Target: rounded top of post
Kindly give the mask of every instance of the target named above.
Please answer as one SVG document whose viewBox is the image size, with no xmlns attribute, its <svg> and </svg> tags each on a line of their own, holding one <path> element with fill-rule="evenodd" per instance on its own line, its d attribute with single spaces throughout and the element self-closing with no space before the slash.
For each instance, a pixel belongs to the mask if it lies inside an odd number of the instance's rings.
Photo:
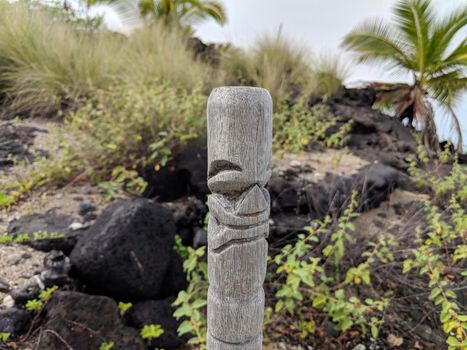
<svg viewBox="0 0 467 350">
<path fill-rule="evenodd" d="M 272 104 L 272 99 L 267 89 L 262 88 L 258 87 L 242 86 L 225 86 L 213 89 L 209 97 L 208 103 L 209 105 L 214 104 L 233 104 L 237 103 L 248 104 L 250 103 L 255 104 L 259 103 Z"/>
</svg>

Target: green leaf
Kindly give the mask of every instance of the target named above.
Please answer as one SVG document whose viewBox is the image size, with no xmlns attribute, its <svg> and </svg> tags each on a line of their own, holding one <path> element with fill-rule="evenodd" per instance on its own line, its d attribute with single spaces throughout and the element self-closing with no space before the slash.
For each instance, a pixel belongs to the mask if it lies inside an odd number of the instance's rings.
<svg viewBox="0 0 467 350">
<path fill-rule="evenodd" d="M 124 302 L 120 302 L 119 301 L 118 306 L 120 313 L 120 315 L 124 315 L 133 305 L 131 302 L 126 303 Z"/>
<path fill-rule="evenodd" d="M 445 333 L 450 333 L 453 329 L 457 327 L 458 324 L 457 320 L 453 320 L 446 323 L 443 325 L 443 329 Z"/>
<path fill-rule="evenodd" d="M 457 299 L 457 296 L 455 292 L 451 290 L 446 290 L 445 292 L 446 296 L 447 296 L 453 299 Z"/>
<path fill-rule="evenodd" d="M 276 293 L 275 296 L 279 298 L 285 297 L 289 295 L 289 289 L 287 288 L 283 288 L 279 289 Z"/>
<path fill-rule="evenodd" d="M 404 274 L 410 271 L 412 267 L 414 262 L 412 261 L 414 260 L 408 259 L 403 262 L 403 272 Z"/>
<path fill-rule="evenodd" d="M 435 299 L 437 296 L 441 294 L 441 289 L 439 288 L 435 288 L 435 290 L 434 288 L 430 294 L 430 298 L 432 299 Z"/>
<path fill-rule="evenodd" d="M 99 350 L 109 350 L 113 349 L 114 345 L 114 342 L 105 342 L 100 345 Z"/>
<path fill-rule="evenodd" d="M 10 205 L 14 203 L 15 202 L 15 198 L 11 196 L 6 194 L 7 193 L 0 192 L 0 207 L 5 207 Z"/>
<path fill-rule="evenodd" d="M 319 295 L 313 299 L 312 305 L 313 307 L 318 309 L 322 309 L 326 304 L 327 299 L 325 295 L 319 294 L 321 295 Z"/>
<path fill-rule="evenodd" d="M 452 346 L 456 346 L 460 343 L 459 342 L 455 337 L 451 336 L 449 336 L 446 341 L 448 345 Z"/>
<path fill-rule="evenodd" d="M 334 248 L 330 245 L 329 245 L 325 247 L 322 252 L 325 257 L 328 257 L 331 253 L 333 249 Z"/>
<path fill-rule="evenodd" d="M 7 342 L 11 335 L 11 333 L 5 332 L 0 332 L 0 342 Z"/>
<path fill-rule="evenodd" d="M 144 326 L 140 333 L 142 339 L 149 340 L 151 340 L 159 337 L 165 332 L 159 324 L 150 324 Z"/>
<path fill-rule="evenodd" d="M 28 301 L 27 302 L 25 306 L 27 310 L 32 311 L 37 311 L 43 308 L 43 303 L 42 301 L 37 299 L 33 299 Z"/>
<path fill-rule="evenodd" d="M 48 288 L 43 291 L 39 294 L 39 299 L 45 302 L 49 300 L 58 288 L 57 286 L 53 286 L 53 287 Z"/>
<path fill-rule="evenodd" d="M 371 283 L 370 280 L 370 275 L 369 271 L 364 271 L 366 272 L 363 272 L 361 277 L 362 277 L 363 282 L 368 285 Z"/>
<path fill-rule="evenodd" d="M 379 330 L 379 328 L 378 327 L 373 325 L 372 327 L 371 325 L 371 333 L 373 338 L 376 339 L 378 338 Z"/>
<path fill-rule="evenodd" d="M 177 331 L 180 336 L 185 334 L 193 332 L 194 329 L 193 328 L 192 324 L 187 320 L 186 320 L 182 322 L 178 328 L 178 330 Z"/>
<path fill-rule="evenodd" d="M 200 342 L 199 338 L 195 337 L 193 337 L 189 339 L 187 343 L 191 345 L 195 345 L 200 344 Z"/>
<path fill-rule="evenodd" d="M 283 308 L 284 307 L 284 303 L 283 300 L 279 300 L 276 304 L 275 307 L 275 311 L 276 313 L 280 312 Z"/>
<path fill-rule="evenodd" d="M 198 309 L 203 307 L 207 305 L 207 300 L 203 299 L 198 299 L 193 302 L 192 306 L 194 309 Z"/>
<path fill-rule="evenodd" d="M 343 320 L 340 324 L 339 328 L 343 331 L 344 331 L 350 328 L 351 326 L 352 328 L 353 323 L 351 319 L 350 318 L 346 318 L 348 319 Z"/>
<path fill-rule="evenodd" d="M 344 299 L 345 295 L 345 291 L 342 289 L 340 289 L 336 291 L 335 294 L 336 298 L 339 299 Z"/>
</svg>

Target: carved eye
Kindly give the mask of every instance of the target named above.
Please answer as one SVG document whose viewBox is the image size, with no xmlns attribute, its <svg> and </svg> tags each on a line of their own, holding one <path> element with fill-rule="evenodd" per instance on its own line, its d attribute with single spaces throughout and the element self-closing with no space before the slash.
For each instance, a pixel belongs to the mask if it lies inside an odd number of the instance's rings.
<svg viewBox="0 0 467 350">
<path fill-rule="evenodd" d="M 242 169 L 240 166 L 229 161 L 223 160 L 216 160 L 212 162 L 211 161 L 209 168 L 208 174 L 208 178 L 211 178 L 222 172 L 227 171 L 242 171 Z"/>
</svg>

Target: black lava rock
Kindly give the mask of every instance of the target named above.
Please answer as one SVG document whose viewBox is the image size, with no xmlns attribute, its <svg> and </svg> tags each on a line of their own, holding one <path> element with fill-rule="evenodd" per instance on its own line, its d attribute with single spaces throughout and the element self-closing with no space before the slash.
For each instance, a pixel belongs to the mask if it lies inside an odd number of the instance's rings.
<svg viewBox="0 0 467 350">
<path fill-rule="evenodd" d="M 33 280 L 31 281 L 32 282 L 21 288 L 15 289 L 12 290 L 10 294 L 11 296 L 14 300 L 16 305 L 24 305 L 30 300 L 37 298 L 40 293 L 41 293 L 41 289 L 38 283 Z"/>
<path fill-rule="evenodd" d="M 292 236 L 304 231 L 303 228 L 313 220 L 323 218 L 328 215 L 339 217 L 348 205 L 354 190 L 356 191 L 358 204 L 356 210 L 362 212 L 377 207 L 386 200 L 395 188 L 399 186 L 406 186 L 407 177 L 395 168 L 381 164 L 374 164 L 361 168 L 358 173 L 348 176 L 344 176 L 329 174 L 322 180 L 316 183 L 306 181 L 291 173 L 273 175 L 268 187 L 271 198 L 271 217 L 272 221 L 269 240 L 272 244 L 287 237 Z"/>
<path fill-rule="evenodd" d="M 89 212 L 85 214 L 84 213 L 83 219 L 85 222 L 89 222 L 94 220 L 97 219 L 98 215 L 94 212 Z"/>
<path fill-rule="evenodd" d="M 204 202 L 194 197 L 187 197 L 187 198 L 177 202 L 176 210 L 174 212 L 174 217 L 177 230 L 177 234 L 179 234 L 182 240 L 185 245 L 193 245 L 194 238 L 196 235 L 196 230 L 204 225 L 204 221 L 208 212 L 208 208 Z"/>
<path fill-rule="evenodd" d="M 399 176 L 399 171 L 389 166 L 381 164 L 374 164 L 361 168 L 358 173 L 351 176 L 345 176 L 327 175 L 325 179 L 316 184 L 310 184 L 306 189 L 308 204 L 312 218 L 321 218 L 328 214 L 338 217 L 347 206 L 353 190 L 357 191 L 357 198 L 358 202 L 357 211 L 365 211 L 379 206 L 382 201 L 386 200 L 398 184 Z"/>
<path fill-rule="evenodd" d="M 4 123 L 0 125 L 0 170 L 13 166 L 16 160 L 27 160 L 31 161 L 34 159 L 34 155 L 29 151 L 29 147 L 33 145 L 33 142 L 37 132 L 46 132 L 46 130 L 22 125 L 15 125 L 11 123 Z M 36 150 L 37 153 L 42 156 L 47 156 L 47 152 L 40 150 Z"/>
<path fill-rule="evenodd" d="M 105 209 L 94 225 L 89 228 L 87 233 L 77 243 L 70 256 L 76 276 L 89 287 L 96 292 L 123 300 L 132 300 L 156 298 L 164 291 L 164 281 L 168 269 L 173 248 L 175 227 L 171 211 L 147 199 L 137 199 L 135 200 L 124 200 L 114 203 Z"/>
<path fill-rule="evenodd" d="M 166 167 L 156 171 L 151 167 L 141 171 L 141 176 L 147 181 L 148 185 L 144 195 L 145 197 L 156 198 L 161 201 L 169 201 L 177 199 L 187 195 L 205 196 L 208 192 L 207 183 L 207 150 L 205 141 L 197 141 L 189 144 L 181 149 L 174 152 L 173 158 Z"/>
<path fill-rule="evenodd" d="M 356 185 L 357 190 L 359 190 L 359 205 L 361 211 L 377 207 L 387 198 L 397 185 L 399 178 L 399 171 L 389 166 L 381 164 L 376 164 L 367 166 L 361 169 L 354 180 Z"/>
<path fill-rule="evenodd" d="M 14 337 L 21 334 L 26 331 L 31 321 L 31 313 L 25 310 L 20 309 L 16 308 L 10 308 L 6 310 L 0 310 L 0 333 L 10 333 Z"/>
<path fill-rule="evenodd" d="M 10 287 L 9 283 L 5 280 L 0 277 L 0 292 L 7 293 L 11 290 Z"/>
<path fill-rule="evenodd" d="M 173 316 L 174 311 L 171 305 L 174 300 L 173 297 L 161 300 L 151 300 L 135 303 L 127 312 L 124 317 L 125 323 L 129 326 L 139 329 L 148 324 L 159 324 L 164 330 L 164 332 L 160 338 L 155 339 L 153 344 L 156 348 L 173 349 L 179 349 L 183 342 L 184 341 L 177 336 L 177 329 L 179 325 L 178 321 Z"/>
<path fill-rule="evenodd" d="M 97 208 L 95 204 L 93 202 L 89 201 L 81 201 L 79 205 L 78 214 L 84 217 L 86 216 L 86 214 L 94 212 Z"/>
<path fill-rule="evenodd" d="M 48 252 L 54 250 L 62 250 L 65 254 L 69 254 L 75 245 L 78 238 L 85 231 L 81 230 L 72 231 L 69 227 L 75 220 L 72 216 L 56 213 L 53 209 L 45 213 L 37 213 L 24 216 L 11 222 L 6 231 L 13 236 L 24 234 L 28 234 L 32 240 L 23 243 L 37 250 Z M 40 239 L 35 239 L 35 234 L 45 232 L 52 234 L 59 234 L 59 237 Z"/>
<path fill-rule="evenodd" d="M 160 298 L 170 297 L 173 296 L 177 296 L 181 290 L 185 290 L 188 286 L 185 274 L 183 270 L 183 262 L 181 258 L 177 252 L 171 250 L 170 260 L 165 278 L 163 284 L 164 287 L 161 291 Z"/>
<path fill-rule="evenodd" d="M 195 233 L 193 241 L 193 246 L 194 248 L 198 248 L 202 246 L 207 246 L 207 233 L 204 229 L 197 227 L 199 228 L 195 228 Z"/>
<path fill-rule="evenodd" d="M 61 286 L 69 281 L 68 273 L 69 274 L 71 268 L 71 264 L 70 260 L 63 252 L 54 250 L 47 254 L 44 259 L 44 271 L 41 272 L 41 279 L 46 287 L 57 286 Z"/>
<path fill-rule="evenodd" d="M 68 343 L 68 348 L 53 332 L 43 332 L 37 350 L 65 350 L 70 348 L 77 349 L 99 349 L 103 342 L 114 342 L 113 350 L 147 350 L 146 346 L 142 341 L 137 330 L 124 326 L 121 320 L 116 302 L 105 296 L 92 296 L 75 292 L 64 292 L 60 291 L 55 293 L 45 307 L 45 316 L 43 322 L 44 329 L 50 330 L 56 333 Z"/>
</svg>

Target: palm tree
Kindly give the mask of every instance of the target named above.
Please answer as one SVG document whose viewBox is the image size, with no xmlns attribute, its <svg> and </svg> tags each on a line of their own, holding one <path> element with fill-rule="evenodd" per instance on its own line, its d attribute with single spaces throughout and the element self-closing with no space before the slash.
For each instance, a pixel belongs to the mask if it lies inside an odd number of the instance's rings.
<svg viewBox="0 0 467 350">
<path fill-rule="evenodd" d="M 454 46 L 453 39 L 467 24 L 467 7 L 458 9 L 445 18 L 436 19 L 429 0 L 401 0 L 394 6 L 395 24 L 387 24 L 380 20 L 367 21 L 353 30 L 344 38 L 342 46 L 358 54 L 358 61 L 385 64 L 390 70 L 408 72 L 413 76 L 412 84 L 373 84 L 379 91 L 379 99 L 384 102 L 390 102 L 394 108 L 397 118 L 402 119 L 408 117 L 410 122 L 415 119 L 421 129 L 422 142 L 428 150 L 438 153 L 439 146 L 432 104 L 433 99 L 438 101 L 449 113 L 452 118 L 454 127 L 458 135 L 458 152 L 462 151 L 462 135 L 459 120 L 454 111 L 453 107 L 460 96 L 467 88 L 466 68 L 467 64 L 467 38 Z"/>
<path fill-rule="evenodd" d="M 184 26 L 188 26 L 192 24 L 209 18 L 213 19 L 221 25 L 225 24 L 227 18 L 225 9 L 221 2 L 213 0 L 140 0 L 139 3 L 140 12 L 143 17 L 152 17 L 163 20 L 169 24 L 175 23 Z"/>
<path fill-rule="evenodd" d="M 220 1 L 212 0 L 90 0 L 102 3 L 107 3 L 115 12 L 124 24 L 130 27 L 141 25 L 142 20 L 150 20 L 154 19 L 163 21 L 166 25 L 182 27 L 186 32 L 191 33 L 191 25 L 210 18 L 214 20 L 221 25 L 225 24 L 227 20 L 226 10 Z"/>
</svg>

